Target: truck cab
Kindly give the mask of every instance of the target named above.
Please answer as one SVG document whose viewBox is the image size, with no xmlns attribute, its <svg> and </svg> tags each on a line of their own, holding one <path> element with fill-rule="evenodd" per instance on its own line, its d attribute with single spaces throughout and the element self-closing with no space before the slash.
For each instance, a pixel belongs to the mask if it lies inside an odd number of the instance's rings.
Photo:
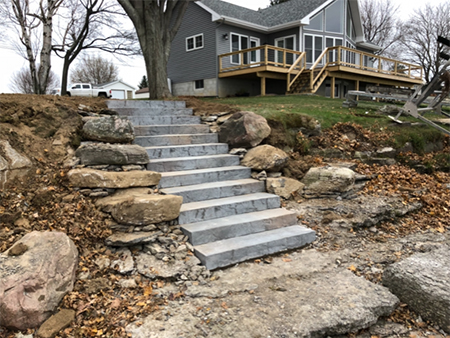
<svg viewBox="0 0 450 338">
<path fill-rule="evenodd" d="M 70 89 L 67 90 L 67 95 L 70 96 L 75 96 L 96 97 L 101 97 L 110 98 L 112 95 L 111 90 L 109 90 L 101 88 L 95 88 L 91 84 L 83 83 L 76 83 L 72 85 L 71 85 Z"/>
</svg>

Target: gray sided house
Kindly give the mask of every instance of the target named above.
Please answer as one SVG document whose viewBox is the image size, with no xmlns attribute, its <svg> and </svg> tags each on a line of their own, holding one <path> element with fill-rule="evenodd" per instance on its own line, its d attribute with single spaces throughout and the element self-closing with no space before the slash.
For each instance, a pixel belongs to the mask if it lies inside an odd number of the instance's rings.
<svg viewBox="0 0 450 338">
<path fill-rule="evenodd" d="M 200 0 L 189 5 L 178 33 L 173 41 L 168 67 L 168 75 L 171 81 L 174 95 L 207 96 L 262 95 L 269 93 L 279 94 L 314 93 L 331 97 L 343 97 L 348 90 L 363 90 L 368 85 L 411 87 L 422 82 L 422 70 L 420 66 L 375 55 L 379 47 L 365 41 L 360 14 L 358 0 L 292 0 L 270 7 L 256 11 L 218 0 Z"/>
</svg>

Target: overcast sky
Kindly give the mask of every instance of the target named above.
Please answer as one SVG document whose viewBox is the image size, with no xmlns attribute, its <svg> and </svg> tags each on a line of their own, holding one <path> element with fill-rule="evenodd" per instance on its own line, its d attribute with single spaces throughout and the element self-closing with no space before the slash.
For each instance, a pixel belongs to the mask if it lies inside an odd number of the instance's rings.
<svg viewBox="0 0 450 338">
<path fill-rule="evenodd" d="M 0 72 L 0 93 L 5 93 L 12 92 L 9 86 L 10 80 L 13 73 L 21 69 L 22 67 L 27 65 L 26 61 L 16 54 L 16 52 L 8 45 L 0 42 L 0 65 L 2 65 Z M 120 73 L 119 77 L 125 82 L 133 86 L 137 86 L 145 72 L 145 65 L 143 59 L 137 58 L 125 61 L 120 61 L 110 57 L 113 62 L 119 67 Z M 402 19 L 407 19 L 415 9 L 425 5 L 428 1 L 420 0 L 390 0 L 400 6 L 399 7 Z M 269 4 L 270 0 L 225 0 L 225 1 L 256 10 L 259 8 L 266 8 Z M 52 60 L 52 70 L 60 77 L 62 66 L 61 59 L 54 57 Z M 429 3 L 436 4 L 447 0 L 430 0 Z"/>
</svg>

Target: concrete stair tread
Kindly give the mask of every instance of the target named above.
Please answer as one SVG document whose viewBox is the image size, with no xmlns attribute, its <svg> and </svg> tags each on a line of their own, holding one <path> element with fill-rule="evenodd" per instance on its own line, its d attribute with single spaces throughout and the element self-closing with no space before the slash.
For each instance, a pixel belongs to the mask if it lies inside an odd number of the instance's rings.
<svg viewBox="0 0 450 338">
<path fill-rule="evenodd" d="M 174 194 L 188 191 L 197 190 L 202 190 L 210 188 L 223 187 L 238 185 L 250 184 L 258 181 L 249 177 L 248 179 L 233 180 L 227 181 L 222 181 L 200 184 L 193 185 L 178 187 L 167 188 L 160 190 L 165 194 Z"/>
<path fill-rule="evenodd" d="M 154 163 L 171 162 L 184 161 L 201 159 L 210 158 L 212 159 L 217 158 L 239 158 L 239 156 L 237 155 L 223 154 L 218 154 L 214 155 L 194 156 L 182 157 L 166 158 L 154 159 L 150 159 L 149 164 Z"/>
<path fill-rule="evenodd" d="M 166 172 L 161 173 L 162 177 L 160 183 L 160 188 L 166 188 L 199 184 L 210 182 L 225 181 L 236 179 L 250 178 L 251 174 L 251 169 L 243 166 L 229 166 L 227 167 L 221 167 L 201 169 Z"/>
<path fill-rule="evenodd" d="M 208 269 L 212 270 L 219 267 L 223 267 L 243 261 L 286 250 L 302 247 L 312 242 L 315 238 L 315 233 L 313 230 L 297 225 L 286 227 L 263 232 L 209 243 L 200 245 L 194 247 L 196 255 Z"/>
<path fill-rule="evenodd" d="M 297 225 L 297 214 L 286 209 L 278 208 L 225 217 L 182 225 L 181 230 L 189 237 L 189 241 L 194 245 L 198 245 L 251 234 L 276 229 L 282 227 Z"/>
<path fill-rule="evenodd" d="M 194 144 L 180 145 L 160 146 L 153 146 L 145 147 L 146 150 L 161 149 L 161 150 L 166 149 L 180 149 L 188 147 L 206 147 L 221 146 L 228 145 L 225 143 L 205 143 L 201 144 Z"/>
<path fill-rule="evenodd" d="M 222 206 L 226 204 L 235 203 L 241 203 L 254 200 L 271 198 L 273 197 L 280 198 L 276 195 L 267 193 L 263 192 L 264 193 L 256 193 L 238 196 L 229 197 L 197 202 L 185 203 L 182 204 L 180 212 L 181 213 L 192 210 L 207 208 L 212 207 L 218 207 Z"/>
<path fill-rule="evenodd" d="M 165 127 L 169 126 L 174 127 L 189 127 L 191 126 L 196 127 L 200 126 L 204 127 L 207 125 L 203 124 L 167 124 L 169 125 L 164 124 L 160 124 L 158 125 L 142 125 L 134 126 L 134 128 L 146 128 L 161 127 Z"/>
</svg>

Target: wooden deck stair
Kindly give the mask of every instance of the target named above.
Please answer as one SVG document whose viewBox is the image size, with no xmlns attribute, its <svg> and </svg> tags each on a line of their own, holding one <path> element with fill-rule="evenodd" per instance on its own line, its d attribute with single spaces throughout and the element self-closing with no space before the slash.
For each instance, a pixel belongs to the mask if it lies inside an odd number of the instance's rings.
<svg viewBox="0 0 450 338">
<path fill-rule="evenodd" d="M 280 207 L 280 198 L 276 195 L 265 193 L 265 183 L 250 178 L 251 168 L 240 166 L 239 156 L 228 155 L 228 145 L 219 143 L 217 134 L 211 133 L 208 126 L 200 123 L 200 118 L 192 115 L 192 109 L 185 108 L 184 102 L 174 101 L 127 101 L 111 100 L 108 104 L 109 108 L 116 110 L 121 116 L 127 116 L 134 125 L 136 137 L 135 143 L 145 147 L 151 160 L 146 169 L 161 172 L 160 188 L 164 194 L 183 196 L 183 203 L 178 221 L 181 229 L 188 237 L 195 250 L 195 254 L 208 269 L 222 267 L 285 250 L 299 248 L 315 240 L 315 232 L 297 224 L 296 214 Z"/>
<path fill-rule="evenodd" d="M 303 72 L 297 79 L 291 87 L 289 94 L 313 94 L 317 92 L 317 91 L 328 76 L 328 71 L 325 70 L 314 82 L 311 87 L 311 74 L 312 70 L 304 70 Z M 313 78 L 315 78 L 320 74 L 321 69 L 315 69 L 313 72 Z"/>
</svg>

